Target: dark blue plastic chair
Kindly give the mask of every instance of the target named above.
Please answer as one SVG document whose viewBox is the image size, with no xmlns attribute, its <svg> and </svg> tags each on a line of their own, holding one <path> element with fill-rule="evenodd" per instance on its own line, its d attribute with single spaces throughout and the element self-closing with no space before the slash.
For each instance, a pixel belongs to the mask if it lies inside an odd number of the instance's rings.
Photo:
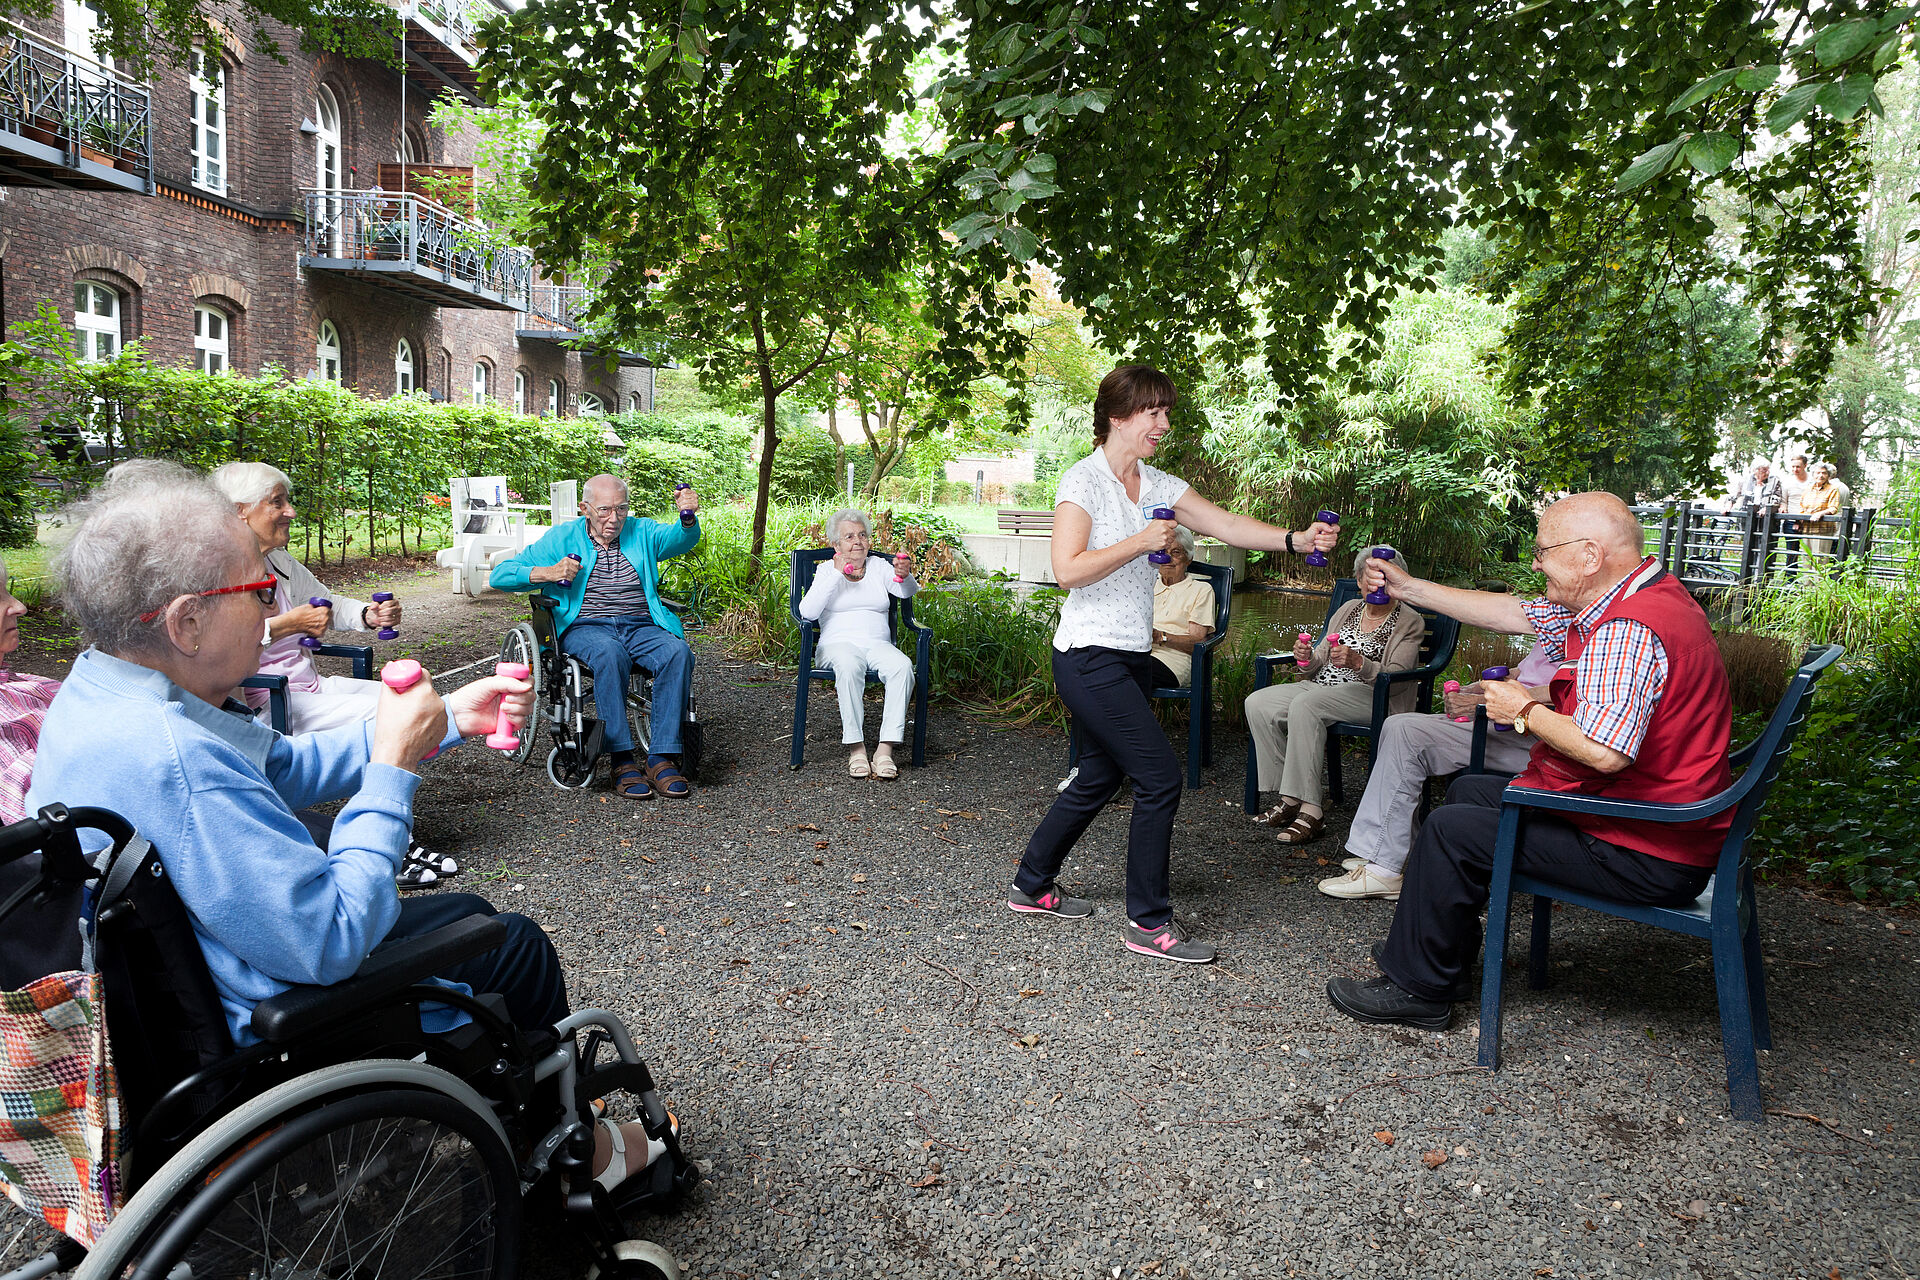
<svg viewBox="0 0 1920 1280">
<path fill-rule="evenodd" d="M 281 734 L 286 734 L 290 723 L 286 676 L 274 674 L 256 674 L 242 680 L 241 687 L 268 690 L 270 726 Z M 371 646 L 323 644 L 310 651 L 315 656 L 342 657 L 352 659 L 352 677 L 362 680 L 373 680 L 372 664 L 373 650 Z"/>
<path fill-rule="evenodd" d="M 1460 624 L 1456 618 L 1425 609 L 1418 610 L 1425 624 L 1416 666 L 1404 671 L 1386 672 L 1373 683 L 1373 708 L 1369 722 L 1336 722 L 1328 727 L 1325 743 L 1326 767 L 1332 805 L 1345 803 L 1339 757 L 1339 742 L 1342 737 L 1366 737 L 1369 741 L 1368 765 L 1370 770 L 1377 755 L 1380 731 L 1389 713 L 1389 699 L 1396 686 L 1412 682 L 1416 688 L 1415 710 L 1423 714 L 1431 712 L 1434 680 L 1450 665 L 1458 642 Z M 1275 668 L 1283 662 L 1289 670 L 1295 669 L 1291 651 L 1275 651 L 1255 656 L 1254 690 L 1270 686 Z M 1249 728 L 1243 808 L 1248 815 L 1259 812 L 1258 764 L 1254 742 Z M 1349 576 L 1338 579 L 1319 633 L 1326 635 L 1335 612 L 1359 595 L 1357 581 Z"/>
<path fill-rule="evenodd" d="M 1803 722 L 1815 684 L 1844 651 L 1837 645 L 1811 647 L 1759 739 L 1729 756 L 1730 765 L 1745 770 L 1727 789 L 1704 800 L 1683 804 L 1646 803 L 1509 786 L 1504 793 L 1490 888 L 1480 1024 L 1479 1064 L 1492 1070 L 1499 1067 L 1503 1009 L 1501 991 L 1512 894 L 1534 894 L 1529 980 L 1534 990 L 1546 988 L 1553 899 L 1710 941 L 1732 1111 L 1736 1118 L 1758 1122 L 1763 1116 L 1755 1050 L 1771 1047 L 1755 892 L 1745 844 L 1759 810 Z M 1710 883 L 1697 902 L 1679 909 L 1620 903 L 1513 871 L 1513 858 L 1526 810 L 1596 814 L 1662 823 L 1686 822 L 1728 810 L 1736 809 Z"/>
<path fill-rule="evenodd" d="M 1157 687 L 1150 692 L 1150 698 L 1186 701 L 1189 705 L 1187 787 L 1192 790 L 1201 786 L 1201 767 L 1211 764 L 1212 696 L 1212 652 L 1225 638 L 1230 621 L 1232 594 L 1232 572 L 1230 566 L 1192 562 L 1188 573 L 1207 577 L 1215 595 L 1215 615 L 1212 633 L 1194 647 L 1189 683 L 1186 687 Z M 1077 721 L 1069 726 L 1069 768 L 1076 766 L 1080 751 L 1080 740 Z"/>
<path fill-rule="evenodd" d="M 796 549 L 792 554 L 789 611 L 799 628 L 800 647 L 790 767 L 797 770 L 803 764 L 806 721 L 811 682 L 815 680 L 833 681 L 833 671 L 813 665 L 820 634 L 820 624 L 800 618 L 799 604 L 813 577 L 816 565 L 834 555 L 832 549 Z M 924 767 L 927 712 L 930 684 L 931 629 L 912 620 L 912 599 L 890 598 L 889 629 L 894 644 L 898 647 L 902 630 L 911 630 L 915 636 L 914 654 L 915 686 L 913 705 L 913 766 Z M 868 683 L 877 683 L 880 677 L 869 671 Z"/>
</svg>

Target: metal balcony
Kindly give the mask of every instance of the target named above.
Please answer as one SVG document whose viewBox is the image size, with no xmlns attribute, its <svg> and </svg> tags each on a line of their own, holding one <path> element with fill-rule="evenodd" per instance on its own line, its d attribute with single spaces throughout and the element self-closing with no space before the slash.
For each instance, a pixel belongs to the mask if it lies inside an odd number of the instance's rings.
<svg viewBox="0 0 1920 1280">
<path fill-rule="evenodd" d="M 474 7 L 469 0 L 415 0 L 399 8 L 406 23 L 405 53 L 408 64 L 436 86 L 445 86 L 474 104 L 479 104 L 477 64 L 478 46 L 474 20 Z"/>
<path fill-rule="evenodd" d="M 602 350 L 590 337 L 584 326 L 584 318 L 591 301 L 587 288 L 581 285 L 536 284 L 532 287 L 530 303 L 517 322 L 516 335 L 517 339 L 550 341 L 587 356 L 599 355 Z M 617 353 L 619 364 L 629 367 L 672 367 L 646 355 L 622 350 Z"/>
<path fill-rule="evenodd" d="M 349 191 L 337 193 L 311 192 L 306 197 L 306 221 L 300 265 L 309 270 L 343 274 L 438 307 L 526 312 L 530 305 L 534 266 L 529 251 L 500 242 L 488 229 L 418 195 L 399 193 Z"/>
<path fill-rule="evenodd" d="M 8 25 L 0 24 L 0 185 L 154 193 L 152 153 L 152 109 L 149 91 L 103 66 Z"/>
</svg>

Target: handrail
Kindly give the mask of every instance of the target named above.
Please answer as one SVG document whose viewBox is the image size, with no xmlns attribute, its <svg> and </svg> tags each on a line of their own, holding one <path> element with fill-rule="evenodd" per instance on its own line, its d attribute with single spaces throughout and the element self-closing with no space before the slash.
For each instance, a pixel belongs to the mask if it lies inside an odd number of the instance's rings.
<svg viewBox="0 0 1920 1280">
<path fill-rule="evenodd" d="M 77 167 L 82 147 L 101 153 L 151 188 L 153 177 L 152 150 L 152 104 L 149 90 L 114 70 L 29 33 L 10 23 L 0 24 L 0 131 L 42 142 L 66 152 L 68 166 Z"/>
<path fill-rule="evenodd" d="M 530 304 L 535 261 L 528 250 L 505 243 L 483 225 L 461 217 L 435 202 L 412 193 L 359 190 L 311 191 L 305 196 L 304 265 L 338 264 L 347 268 L 367 263 L 397 263 L 498 298 L 524 311 Z"/>
</svg>

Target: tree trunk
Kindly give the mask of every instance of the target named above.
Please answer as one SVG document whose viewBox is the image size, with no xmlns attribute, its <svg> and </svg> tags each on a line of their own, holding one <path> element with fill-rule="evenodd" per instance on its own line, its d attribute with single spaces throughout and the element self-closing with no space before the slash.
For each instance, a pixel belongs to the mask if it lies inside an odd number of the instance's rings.
<svg viewBox="0 0 1920 1280">
<path fill-rule="evenodd" d="M 778 443 L 776 411 L 778 393 L 775 384 L 761 316 L 756 310 L 750 317 L 756 346 L 756 362 L 763 396 L 762 445 L 750 547 L 750 576 L 756 583 L 761 575 L 774 460 Z"/>
<path fill-rule="evenodd" d="M 847 450 L 845 442 L 839 431 L 837 423 L 837 394 L 831 393 L 827 407 L 827 430 L 835 449 L 835 471 L 836 483 L 847 474 Z"/>
<path fill-rule="evenodd" d="M 1859 458 L 1867 428 L 1865 406 L 1853 397 L 1843 396 L 1827 407 L 1832 462 L 1837 469 L 1838 477 L 1851 486 L 1858 488 L 1860 484 Z"/>
</svg>

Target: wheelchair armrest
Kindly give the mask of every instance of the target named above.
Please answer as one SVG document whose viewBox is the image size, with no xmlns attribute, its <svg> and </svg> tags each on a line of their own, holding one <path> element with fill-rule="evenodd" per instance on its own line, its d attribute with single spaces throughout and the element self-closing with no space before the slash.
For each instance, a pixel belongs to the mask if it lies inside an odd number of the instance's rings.
<svg viewBox="0 0 1920 1280">
<path fill-rule="evenodd" d="M 251 1020 L 252 1030 L 268 1043 L 281 1043 L 362 1011 L 432 976 L 435 972 L 499 946 L 507 939 L 506 925 L 493 917 L 475 914 L 421 936 L 400 941 L 369 956 L 352 978 L 329 986 L 296 986 L 255 1006 Z"/>
<path fill-rule="evenodd" d="M 314 655 L 319 656 L 348 658 L 352 660 L 354 678 L 369 681 L 373 679 L 372 665 L 373 651 L 372 646 L 331 644 L 323 643 L 312 650 Z"/>
</svg>

